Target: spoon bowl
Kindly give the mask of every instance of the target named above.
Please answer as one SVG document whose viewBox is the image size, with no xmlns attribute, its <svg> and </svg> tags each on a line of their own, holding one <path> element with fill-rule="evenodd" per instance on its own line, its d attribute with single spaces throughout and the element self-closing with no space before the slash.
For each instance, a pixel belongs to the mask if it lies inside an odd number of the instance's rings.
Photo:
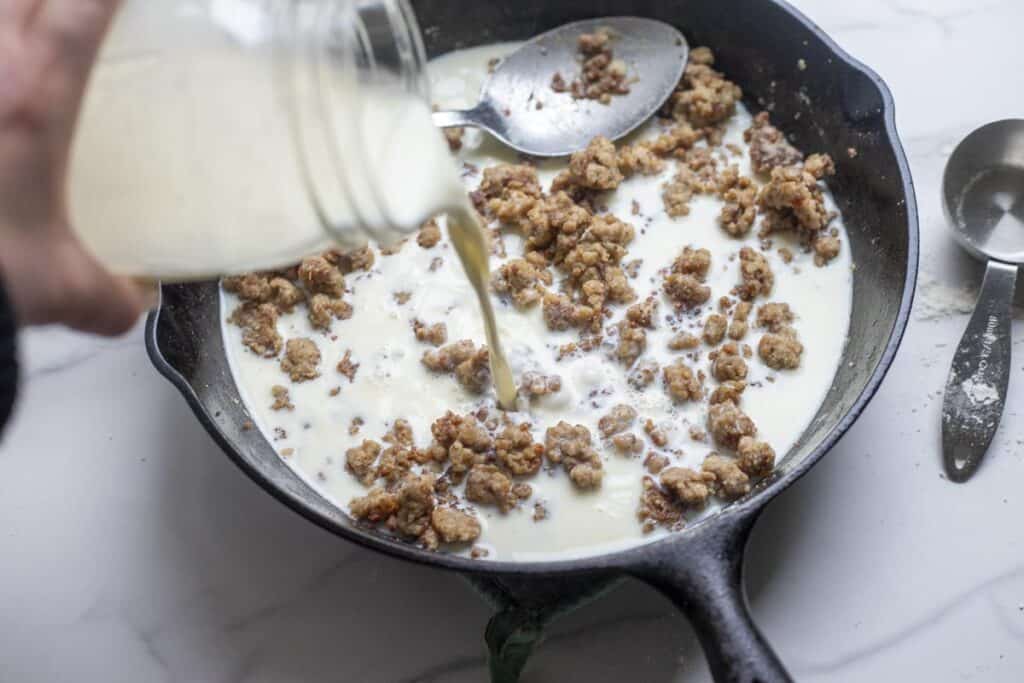
<svg viewBox="0 0 1024 683">
<path fill-rule="evenodd" d="M 682 34 L 672 26 L 656 20 L 634 17 L 608 17 L 569 23 L 535 37 L 496 65 L 483 87 L 480 102 L 470 110 L 435 112 L 433 121 L 440 127 L 472 126 L 484 129 L 509 146 L 528 155 L 539 157 L 565 156 L 585 147 L 596 135 L 615 140 L 627 135 L 652 116 L 670 96 L 682 76 L 689 54 L 688 44 Z M 557 92 L 551 88 L 553 76 L 558 72 L 567 81 L 572 80 L 581 68 L 578 41 L 579 35 L 610 28 L 615 59 L 623 61 L 627 68 L 630 92 L 614 96 L 608 105 L 592 99 L 575 99 L 569 92 Z"/>
<path fill-rule="evenodd" d="M 942 417 L 943 460 L 948 477 L 955 482 L 965 482 L 977 470 L 995 434 L 1002 416 L 1008 388 L 1011 356 L 1011 309 L 1019 263 L 1024 263 L 1024 120 L 1005 120 L 988 124 L 972 132 L 956 148 L 947 163 L 943 180 L 943 200 L 945 212 L 955 238 L 973 256 L 988 263 L 975 309 L 955 354 L 945 390 Z"/>
</svg>

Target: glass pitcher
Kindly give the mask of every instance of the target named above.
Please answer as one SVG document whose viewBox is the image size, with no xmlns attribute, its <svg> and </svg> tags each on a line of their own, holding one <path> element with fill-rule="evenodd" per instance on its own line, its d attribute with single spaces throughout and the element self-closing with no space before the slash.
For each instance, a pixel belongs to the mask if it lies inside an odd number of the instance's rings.
<svg viewBox="0 0 1024 683">
<path fill-rule="evenodd" d="M 118 273 L 172 280 L 185 280 L 283 266 L 330 245 L 359 246 L 369 239 L 387 246 L 415 229 L 426 219 L 465 200 L 456 169 L 440 133 L 431 124 L 423 45 L 415 17 L 405 0 L 126 0 L 116 18 L 90 81 L 72 150 L 69 187 L 70 212 L 77 232 L 99 259 Z"/>
</svg>

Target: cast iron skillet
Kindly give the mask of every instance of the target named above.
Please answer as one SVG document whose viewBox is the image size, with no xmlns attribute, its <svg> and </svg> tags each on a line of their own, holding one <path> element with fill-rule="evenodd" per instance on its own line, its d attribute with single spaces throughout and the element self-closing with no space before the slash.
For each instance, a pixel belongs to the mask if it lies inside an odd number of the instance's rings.
<svg viewBox="0 0 1024 683">
<path fill-rule="evenodd" d="M 853 423 L 877 389 L 896 352 L 910 310 L 918 256 L 918 224 L 911 178 L 895 129 L 892 97 L 880 78 L 844 52 L 818 28 L 786 4 L 772 0 L 413 0 L 431 56 L 487 42 L 523 39 L 563 23 L 591 17 L 628 14 L 658 18 L 680 27 L 693 46 L 708 45 L 716 51 L 717 66 L 742 86 L 750 109 L 772 108 L 774 120 L 803 150 L 829 152 L 836 161 L 838 175 L 829 183 L 845 217 L 856 267 L 850 336 L 838 374 L 818 414 L 773 476 L 759 484 L 749 495 L 693 527 L 655 543 L 620 552 L 577 560 L 542 563 L 488 562 L 430 553 L 360 528 L 310 488 L 286 466 L 257 430 L 242 428 L 247 418 L 227 363 L 220 333 L 217 283 L 164 286 L 162 306 L 147 322 L 147 346 L 155 366 L 181 391 L 205 427 L 233 461 L 268 492 L 310 520 L 344 538 L 397 557 L 464 573 L 498 608 L 486 631 L 493 680 L 515 682 L 546 621 L 596 594 L 623 576 L 633 576 L 658 588 L 686 614 L 698 634 L 716 681 L 789 681 L 785 669 L 750 619 L 742 582 L 742 556 L 752 526 L 765 505 L 814 465 Z"/>
</svg>

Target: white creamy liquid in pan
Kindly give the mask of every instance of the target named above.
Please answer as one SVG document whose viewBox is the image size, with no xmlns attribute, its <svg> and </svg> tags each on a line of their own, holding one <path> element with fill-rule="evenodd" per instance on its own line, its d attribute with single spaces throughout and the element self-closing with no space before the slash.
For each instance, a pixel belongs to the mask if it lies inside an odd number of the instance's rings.
<svg viewBox="0 0 1024 683">
<path fill-rule="evenodd" d="M 410 321 L 446 322 L 449 342 L 467 338 L 483 343 L 483 328 L 472 290 L 446 240 L 427 251 L 411 240 L 396 256 L 378 256 L 372 272 L 347 276 L 354 317 L 334 322 L 330 338 L 309 328 L 304 309 L 282 317 L 278 328 L 284 338 L 311 337 L 322 350 L 321 378 L 292 385 L 275 360 L 262 359 L 242 348 L 239 328 L 223 325 L 232 369 L 252 418 L 277 450 L 294 449 L 286 459 L 316 490 L 342 508 L 368 490 L 344 469 L 345 451 L 365 439 L 379 440 L 396 417 L 410 421 L 418 445 L 430 443 L 430 424 L 447 410 L 469 412 L 482 400 L 465 392 L 450 376 L 431 373 L 419 361 L 427 346 L 415 341 Z M 533 498 L 505 515 L 492 506 L 474 506 L 483 530 L 477 545 L 490 549 L 489 560 L 557 560 L 605 552 L 646 542 L 669 532 L 660 530 L 644 535 L 636 515 L 644 470 L 641 457 L 626 458 L 601 445 L 596 421 L 616 404 L 627 403 L 668 430 L 671 448 L 683 449 L 672 463 L 697 468 L 713 447 L 689 439 L 689 425 L 704 427 L 706 404 L 674 405 L 658 381 L 640 394 L 626 385 L 627 370 L 601 350 L 556 362 L 558 345 L 578 339 L 576 331 L 557 333 L 547 330 L 538 307 L 526 312 L 496 300 L 498 324 L 516 377 L 529 369 L 562 377 L 562 391 L 536 400 L 516 419 L 532 422 L 535 440 L 542 441 L 545 429 L 561 420 L 588 426 L 602 455 L 605 474 L 600 489 L 581 494 L 562 471 L 545 469 L 527 481 L 533 488 Z M 749 360 L 751 385 L 740 404 L 758 426 L 758 436 L 771 444 L 782 459 L 814 416 L 833 381 L 847 336 L 853 279 L 848 244 L 841 221 L 835 221 L 843 243 L 841 255 L 826 267 L 815 267 L 812 258 L 784 236 L 773 236 L 776 247 L 789 244 L 796 257 L 785 265 L 774 249 L 766 255 L 776 276 L 771 301 L 788 302 L 798 316 L 794 325 L 805 348 L 798 370 L 774 372 L 755 357 Z M 671 162 L 660 177 L 634 176 L 609 196 L 608 210 L 637 229 L 625 260 L 643 259 L 638 277 L 631 282 L 641 300 L 660 289 L 659 270 L 669 265 L 686 244 L 710 249 L 712 300 L 694 320 L 696 335 L 715 302 L 738 282 L 738 262 L 728 258 L 746 244 L 757 246 L 755 234 L 740 241 L 723 233 L 716 220 L 721 203 L 713 197 L 695 196 L 689 216 L 671 219 L 664 212 L 660 188 L 675 172 Z M 475 102 L 490 58 L 507 54 L 514 46 L 500 45 L 454 52 L 430 63 L 434 99 L 441 107 L 465 107 Z M 468 130 L 460 158 L 479 167 L 515 161 L 515 155 L 481 133 Z M 663 365 L 676 355 L 666 349 L 673 332 L 663 323 L 648 333 L 647 357 Z M 725 142 L 742 145 L 742 131 L 750 125 L 750 114 L 741 107 L 730 123 Z M 288 385 L 295 411 L 271 411 L 271 386 Z M 361 366 L 352 384 L 333 369 L 347 349 Z M 504 238 L 509 259 L 521 255 L 520 239 L 506 230 Z M 539 523 L 532 520 L 533 501 L 543 501 L 549 517 Z M 545 186 L 565 163 L 543 166 L 540 179 Z M 745 153 L 728 159 L 749 175 L 749 159 Z M 366 422 L 357 436 L 349 436 L 348 427 L 357 416 Z M 761 333 L 753 324 L 744 342 L 755 348 Z M 660 123 L 650 121 L 637 135 L 657 135 Z M 222 308 L 225 318 L 238 301 L 225 293 Z M 396 304 L 395 291 L 413 292 L 407 304 Z M 444 266 L 431 273 L 431 260 L 442 255 Z M 631 201 L 639 202 L 642 216 L 631 215 Z M 663 298 L 659 318 L 672 311 Z M 469 189 L 479 181 L 478 175 L 465 178 Z M 342 387 L 338 397 L 327 396 L 334 386 Z M 625 313 L 621 305 L 609 325 Z M 501 262 L 492 256 L 492 271 Z"/>
</svg>

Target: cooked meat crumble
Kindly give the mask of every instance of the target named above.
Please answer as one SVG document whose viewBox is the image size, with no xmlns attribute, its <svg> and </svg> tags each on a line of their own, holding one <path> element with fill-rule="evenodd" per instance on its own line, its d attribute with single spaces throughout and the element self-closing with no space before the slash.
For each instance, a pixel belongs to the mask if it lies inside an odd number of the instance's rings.
<svg viewBox="0 0 1024 683">
<path fill-rule="evenodd" d="M 274 385 L 271 389 L 272 396 L 274 400 L 271 409 L 276 411 L 285 410 L 294 410 L 294 406 L 291 402 L 288 388 L 281 385 Z"/>
<path fill-rule="evenodd" d="M 355 380 L 356 374 L 361 364 L 353 362 L 352 357 L 351 350 L 346 350 L 342 358 L 337 365 L 337 371 L 351 382 Z"/>
<path fill-rule="evenodd" d="M 757 312 L 757 323 L 758 327 L 766 328 L 770 331 L 776 333 L 789 326 L 794 321 L 794 314 L 787 303 L 769 302 L 760 306 Z"/>
<path fill-rule="evenodd" d="M 701 508 L 706 504 L 711 494 L 710 483 L 714 481 L 714 477 L 705 472 L 697 472 L 691 469 L 683 467 L 673 467 L 662 471 L 660 479 L 661 485 L 682 505 L 687 508 Z"/>
<path fill-rule="evenodd" d="M 586 33 L 579 36 L 577 46 L 582 62 L 580 74 L 568 83 L 562 73 L 555 73 L 551 80 L 550 88 L 559 93 L 570 93 L 574 99 L 591 99 L 607 105 L 611 103 L 613 96 L 624 95 L 630 92 L 629 82 L 625 63 L 614 58 L 613 46 L 614 42 L 614 33 L 609 28 L 601 28 L 593 33 Z"/>
<path fill-rule="evenodd" d="M 737 466 L 746 474 L 752 477 L 764 477 L 771 473 L 775 465 L 775 453 L 771 446 L 765 442 L 756 440 L 750 437 L 742 437 L 737 446 L 738 455 Z"/>
<path fill-rule="evenodd" d="M 755 172 L 761 174 L 770 174 L 774 168 L 790 166 L 801 163 L 804 155 L 789 143 L 781 131 L 771 125 L 768 112 L 762 112 L 754 117 L 753 125 L 744 134 L 744 139 L 750 146 L 750 158 L 752 167 Z"/>
<path fill-rule="evenodd" d="M 607 414 L 600 419 L 598 423 L 598 429 L 604 437 L 609 437 L 629 429 L 633 424 L 637 417 L 637 412 L 633 407 L 626 405 L 617 405 Z"/>
<path fill-rule="evenodd" d="M 713 346 L 719 344 L 724 339 L 728 325 L 727 319 L 718 313 L 709 315 L 704 324 L 703 337 L 706 344 Z"/>
<path fill-rule="evenodd" d="M 582 490 L 599 487 L 603 476 L 603 467 L 599 454 L 591 447 L 591 436 L 589 430 L 583 425 L 571 425 L 562 421 L 547 430 L 545 440 L 546 453 L 548 460 L 554 464 L 562 464 L 568 473 L 571 481 Z"/>
<path fill-rule="evenodd" d="M 500 463 L 513 474 L 518 476 L 534 474 L 540 469 L 545 449 L 543 445 L 534 442 L 529 424 L 524 423 L 519 425 L 506 427 L 495 440 L 496 455 Z"/>
<path fill-rule="evenodd" d="M 710 49 L 698 46 L 691 51 L 690 58 L 681 82 L 666 104 L 666 109 L 676 120 L 688 122 L 697 129 L 717 125 L 731 116 L 742 96 L 742 91 L 736 84 L 725 78 L 723 74 L 713 69 L 714 57 Z"/>
<path fill-rule="evenodd" d="M 584 150 L 572 154 L 567 169 L 558 175 L 552 183 L 552 191 L 567 190 L 571 194 L 577 190 L 609 191 L 616 189 L 625 178 L 619 167 L 619 157 L 615 145 L 605 137 L 599 136 L 594 138 Z"/>
<path fill-rule="evenodd" d="M 467 500 L 484 505 L 495 505 L 504 513 L 516 505 L 517 499 L 512 490 L 512 480 L 494 465 L 478 464 L 470 468 L 466 481 L 465 493 Z"/>
<path fill-rule="evenodd" d="M 442 322 L 431 324 L 427 324 L 417 319 L 413 323 L 413 328 L 417 341 L 428 343 L 436 347 L 444 344 L 447 340 L 447 326 Z"/>
<path fill-rule="evenodd" d="M 708 408 L 707 428 L 715 441 L 725 447 L 735 449 L 738 445 L 740 439 L 745 436 L 755 436 L 756 428 L 752 420 L 741 411 L 737 407 L 732 401 L 726 400 L 712 405 Z"/>
<path fill-rule="evenodd" d="M 728 500 L 732 500 L 747 494 L 750 490 L 750 479 L 740 468 L 734 460 L 715 454 L 711 454 L 704 461 L 702 465 L 702 471 L 713 476 L 712 488 L 717 494 Z"/>
<path fill-rule="evenodd" d="M 746 379 L 748 372 L 748 366 L 740 354 L 740 350 L 735 343 L 729 342 L 716 351 L 712 360 L 711 373 L 714 378 L 722 382 L 742 380 Z"/>
<path fill-rule="evenodd" d="M 741 281 L 735 291 L 736 295 L 745 301 L 749 301 L 759 296 L 766 296 L 770 294 L 774 285 L 774 275 L 766 258 L 759 252 L 749 247 L 743 247 L 740 251 L 740 275 Z"/>
<path fill-rule="evenodd" d="M 438 534 L 442 542 L 455 544 L 460 543 L 469 543 L 477 539 L 481 532 L 481 526 L 478 520 L 471 514 L 448 507 L 438 507 L 431 512 L 431 524 Z"/>
<path fill-rule="evenodd" d="M 680 402 L 697 401 L 703 397 L 702 383 L 693 370 L 680 360 L 671 365 L 666 366 L 663 370 L 664 383 L 669 395 L 675 400 Z"/>
<path fill-rule="evenodd" d="M 497 293 L 509 296 L 517 306 L 527 308 L 541 301 L 546 291 L 545 287 L 551 285 L 553 281 L 552 275 L 548 269 L 542 266 L 538 267 L 526 259 L 513 259 L 503 264 L 492 276 L 492 286 Z"/>
<path fill-rule="evenodd" d="M 298 277 L 308 291 L 315 294 L 323 294 L 332 298 L 338 298 L 342 296 L 345 290 L 344 277 L 339 269 L 333 265 L 322 256 L 314 256 L 303 260 L 298 269 Z"/>
<path fill-rule="evenodd" d="M 242 331 L 242 343 L 252 351 L 258 355 L 270 358 L 276 357 L 283 347 L 283 340 L 276 327 L 278 316 L 278 309 L 270 304 L 258 304 L 251 302 L 243 302 L 232 313 L 229 318 L 229 322 L 240 327 Z"/>
<path fill-rule="evenodd" d="M 417 236 L 417 242 L 419 246 L 425 249 L 430 249 L 437 245 L 441 240 L 442 236 L 441 231 L 435 218 L 431 218 L 422 226 Z"/>
<path fill-rule="evenodd" d="M 320 350 L 313 341 L 307 338 L 290 339 L 285 346 L 285 352 L 280 364 L 282 371 L 289 375 L 290 379 L 294 382 L 301 382 L 311 380 L 319 376 L 318 366 L 321 358 Z"/>
<path fill-rule="evenodd" d="M 486 345 L 477 347 L 471 340 L 462 340 L 445 346 L 437 350 L 426 351 L 422 357 L 422 364 L 432 371 L 443 373 L 451 373 L 462 386 L 473 393 L 481 393 L 490 381 L 489 356 Z"/>
<path fill-rule="evenodd" d="M 784 328 L 781 332 L 764 334 L 758 344 L 758 354 L 765 364 L 777 370 L 798 368 L 803 351 L 803 346 L 796 336 L 795 331 L 791 328 Z"/>
</svg>

